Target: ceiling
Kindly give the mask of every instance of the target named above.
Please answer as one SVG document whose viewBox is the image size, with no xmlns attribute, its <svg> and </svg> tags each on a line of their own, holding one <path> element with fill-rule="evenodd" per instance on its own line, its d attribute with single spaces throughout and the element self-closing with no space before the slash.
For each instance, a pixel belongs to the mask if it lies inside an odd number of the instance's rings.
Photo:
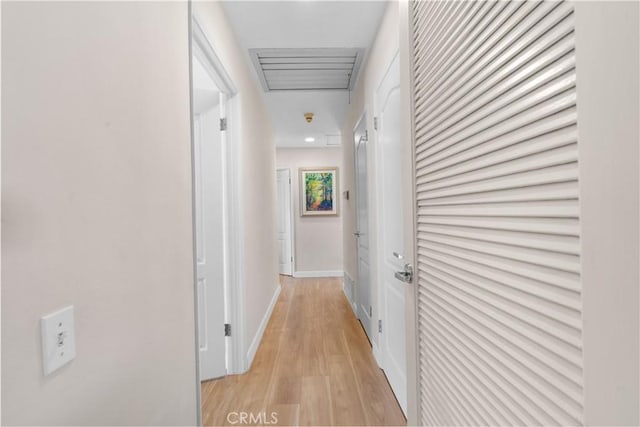
<svg viewBox="0 0 640 427">
<path fill-rule="evenodd" d="M 231 25 L 251 67 L 259 87 L 264 88 L 251 61 L 249 49 L 302 48 L 364 48 L 364 62 L 386 8 L 385 1 L 359 1 L 301 0 L 297 1 L 224 1 L 224 8 Z M 335 135 L 339 135 L 349 107 L 349 93 L 345 90 L 281 90 L 262 93 L 272 121 L 276 136 L 276 146 L 284 147 L 326 146 L 327 139 L 336 140 Z M 309 111 L 315 114 L 311 124 L 306 123 L 303 115 Z M 307 137 L 315 138 L 314 142 L 304 142 Z M 334 134 L 333 138 L 326 137 Z"/>
</svg>

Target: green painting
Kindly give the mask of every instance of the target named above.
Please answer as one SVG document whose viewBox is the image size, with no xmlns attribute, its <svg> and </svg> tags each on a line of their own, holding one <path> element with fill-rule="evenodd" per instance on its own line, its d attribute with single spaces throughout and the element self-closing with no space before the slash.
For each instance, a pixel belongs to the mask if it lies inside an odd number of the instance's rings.
<svg viewBox="0 0 640 427">
<path fill-rule="evenodd" d="M 301 200 L 302 215 L 337 215 L 337 168 L 306 168 L 300 170 L 302 195 Z"/>
</svg>

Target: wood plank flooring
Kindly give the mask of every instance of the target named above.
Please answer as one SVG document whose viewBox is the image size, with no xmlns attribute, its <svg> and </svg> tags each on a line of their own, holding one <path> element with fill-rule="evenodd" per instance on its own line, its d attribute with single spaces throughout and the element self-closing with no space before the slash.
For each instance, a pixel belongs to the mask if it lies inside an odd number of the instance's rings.
<svg viewBox="0 0 640 427">
<path fill-rule="evenodd" d="M 373 358 L 370 345 L 343 292 L 341 279 L 297 279 L 281 276 L 282 289 L 250 371 L 241 375 L 231 375 L 221 379 L 202 383 L 203 425 L 240 425 L 239 418 L 242 413 L 253 414 L 254 419 L 246 418 L 244 425 L 313 425 L 318 426 L 341 425 L 357 426 L 362 425 L 406 425 L 406 421 L 384 376 Z"/>
</svg>

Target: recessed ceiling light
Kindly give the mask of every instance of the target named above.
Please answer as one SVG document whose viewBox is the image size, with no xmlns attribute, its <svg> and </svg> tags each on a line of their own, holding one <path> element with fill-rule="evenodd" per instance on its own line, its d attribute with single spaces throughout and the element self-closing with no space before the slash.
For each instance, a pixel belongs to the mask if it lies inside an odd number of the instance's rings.
<svg viewBox="0 0 640 427">
<path fill-rule="evenodd" d="M 315 140 L 316 139 L 312 137 L 309 137 L 305 138 L 305 141 L 308 142 L 314 142 Z"/>
</svg>

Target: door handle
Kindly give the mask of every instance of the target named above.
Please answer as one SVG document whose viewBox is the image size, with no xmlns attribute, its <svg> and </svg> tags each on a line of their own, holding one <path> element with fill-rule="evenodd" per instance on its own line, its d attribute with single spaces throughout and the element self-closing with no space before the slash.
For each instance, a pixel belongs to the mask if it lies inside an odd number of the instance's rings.
<svg viewBox="0 0 640 427">
<path fill-rule="evenodd" d="M 396 271 L 394 275 L 397 279 L 403 282 L 408 283 L 412 283 L 413 277 L 413 268 L 411 264 L 407 263 L 404 266 L 404 270 L 402 271 Z"/>
<path fill-rule="evenodd" d="M 362 234 L 358 231 L 357 231 L 353 233 L 355 235 L 353 236 L 360 237 L 361 235 Z"/>
</svg>

